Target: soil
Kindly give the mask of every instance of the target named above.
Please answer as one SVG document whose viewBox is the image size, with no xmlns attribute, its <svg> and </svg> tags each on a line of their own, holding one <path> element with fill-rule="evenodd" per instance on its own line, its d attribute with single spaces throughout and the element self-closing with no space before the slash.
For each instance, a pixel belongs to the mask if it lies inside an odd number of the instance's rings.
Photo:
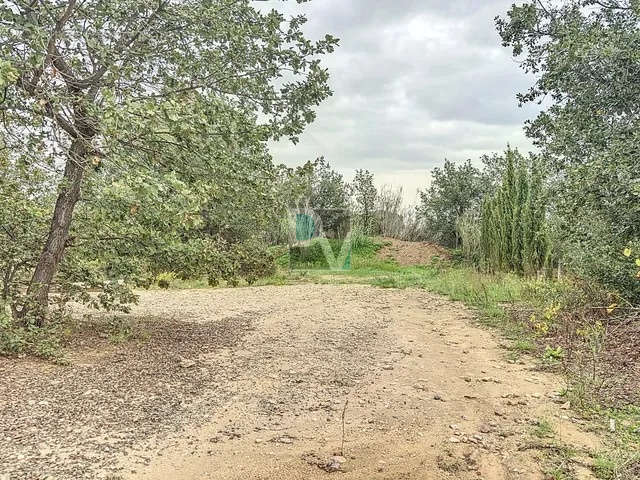
<svg viewBox="0 0 640 480">
<path fill-rule="evenodd" d="M 556 428 L 556 441 L 569 443 L 582 459 L 602 446 L 594 433 L 585 432 L 558 395 L 563 380 L 526 362 L 509 363 L 497 337 L 475 324 L 473 313 L 458 304 L 421 290 L 391 290 L 358 285 L 299 285 L 208 290 L 142 291 L 139 304 L 128 317 L 127 341 L 116 344 L 105 335 L 88 333 L 70 347 L 67 366 L 26 359 L 0 359 L 0 479 L 226 479 L 375 479 L 544 479 L 546 449 L 532 433 L 539 418 L 548 419 Z M 579 478 L 592 478 L 587 468 L 578 467 Z M 92 321 L 104 326 L 109 317 L 98 317 Z"/>
<path fill-rule="evenodd" d="M 450 257 L 449 252 L 441 246 L 427 242 L 413 242 L 405 241 L 389 238 L 384 238 L 385 246 L 377 252 L 379 258 L 392 260 L 399 264 L 404 266 L 415 265 L 429 265 L 435 258 L 446 259 Z"/>
</svg>

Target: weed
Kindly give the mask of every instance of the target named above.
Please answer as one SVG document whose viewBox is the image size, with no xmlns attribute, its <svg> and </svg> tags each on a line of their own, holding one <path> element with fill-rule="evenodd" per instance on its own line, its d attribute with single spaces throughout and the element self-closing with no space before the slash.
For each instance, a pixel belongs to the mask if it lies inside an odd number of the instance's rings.
<svg viewBox="0 0 640 480">
<path fill-rule="evenodd" d="M 604 480 L 615 480 L 617 467 L 616 461 L 607 454 L 600 453 L 595 457 L 593 467 L 594 472 L 599 479 Z"/>
<path fill-rule="evenodd" d="M 606 452 L 600 452 L 594 459 L 593 469 L 597 478 L 603 480 L 638 480 L 640 473 L 640 453 L 631 451 L 624 449 L 614 451 Z"/>
<path fill-rule="evenodd" d="M 539 419 L 536 423 L 533 433 L 535 436 L 541 439 L 548 438 L 553 438 L 555 434 L 554 428 L 550 421 L 546 419 Z"/>
<path fill-rule="evenodd" d="M 62 327 L 65 317 L 62 315 L 53 315 L 50 321 L 45 327 L 37 327 L 34 325 L 22 325 L 13 321 L 10 316 L 6 314 L 4 308 L 0 304 L 0 355 L 13 355 L 30 354 L 39 357 L 58 361 L 62 361 L 61 344 L 60 340 Z"/>
<path fill-rule="evenodd" d="M 520 339 L 513 344 L 512 349 L 518 352 L 523 353 L 531 353 L 536 350 L 536 346 L 531 340 L 527 339 Z"/>
<path fill-rule="evenodd" d="M 547 345 L 543 354 L 543 360 L 545 364 L 550 365 L 555 365 L 561 362 L 565 358 L 566 354 L 564 349 L 560 346 L 553 348 Z"/>
</svg>

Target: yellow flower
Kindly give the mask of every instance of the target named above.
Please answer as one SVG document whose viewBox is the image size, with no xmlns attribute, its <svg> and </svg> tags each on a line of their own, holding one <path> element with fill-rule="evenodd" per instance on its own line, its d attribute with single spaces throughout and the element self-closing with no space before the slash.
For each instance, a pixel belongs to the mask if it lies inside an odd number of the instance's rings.
<svg viewBox="0 0 640 480">
<path fill-rule="evenodd" d="M 625 248 L 623 252 L 624 256 L 629 257 L 630 257 L 630 256 L 632 252 L 632 251 L 629 247 Z"/>
<path fill-rule="evenodd" d="M 618 305 L 616 304 L 611 304 L 607 309 L 607 313 L 610 314 L 616 309 Z"/>
<path fill-rule="evenodd" d="M 635 260 L 635 264 L 638 266 L 640 266 L 640 258 L 638 258 Z"/>
</svg>

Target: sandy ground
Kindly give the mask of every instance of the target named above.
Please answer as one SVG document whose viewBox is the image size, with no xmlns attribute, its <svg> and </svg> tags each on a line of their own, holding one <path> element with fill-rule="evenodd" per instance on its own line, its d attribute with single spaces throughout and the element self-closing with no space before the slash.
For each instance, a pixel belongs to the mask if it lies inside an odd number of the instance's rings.
<svg viewBox="0 0 640 480">
<path fill-rule="evenodd" d="M 344 479 L 543 479 L 544 451 L 532 434 L 534 422 L 544 417 L 556 426 L 556 439 L 572 446 L 584 460 L 601 445 L 593 434 L 583 432 L 556 394 L 562 387 L 562 379 L 537 371 L 530 363 L 508 363 L 498 339 L 487 330 L 475 326 L 472 314 L 460 305 L 424 291 L 380 289 L 355 285 L 301 285 L 220 290 L 143 291 L 140 304 L 132 313 L 138 338 L 116 346 L 105 339 L 88 339 L 70 354 L 71 365 L 59 366 L 21 359 L 0 359 L 0 479 L 70 479 L 99 478 L 160 480 L 249 479 L 324 479 L 334 475 Z M 586 469 L 577 465 L 577 478 L 592 478 Z"/>
</svg>

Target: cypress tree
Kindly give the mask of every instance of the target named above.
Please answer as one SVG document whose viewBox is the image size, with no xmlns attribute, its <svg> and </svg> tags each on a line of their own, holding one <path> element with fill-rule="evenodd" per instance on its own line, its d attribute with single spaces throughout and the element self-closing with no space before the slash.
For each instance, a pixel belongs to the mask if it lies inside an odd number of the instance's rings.
<svg viewBox="0 0 640 480">
<path fill-rule="evenodd" d="M 512 200 L 513 204 L 511 230 L 511 249 L 510 253 L 512 269 L 520 272 L 524 271 L 524 260 L 525 256 L 524 251 L 524 238 L 527 234 L 528 226 L 524 215 L 529 191 L 529 177 L 528 172 L 524 165 L 520 165 L 517 170 L 516 181 L 516 188 L 513 194 Z"/>
<path fill-rule="evenodd" d="M 535 165 L 530 169 L 522 162 L 517 160 L 517 152 L 508 149 L 506 156 L 506 165 L 501 184 L 493 196 L 485 201 L 483 205 L 481 224 L 481 252 L 484 265 L 491 270 L 515 271 L 528 274 L 534 274 L 544 267 L 549 255 L 549 243 L 546 231 L 546 209 L 543 202 L 541 173 Z"/>
</svg>

